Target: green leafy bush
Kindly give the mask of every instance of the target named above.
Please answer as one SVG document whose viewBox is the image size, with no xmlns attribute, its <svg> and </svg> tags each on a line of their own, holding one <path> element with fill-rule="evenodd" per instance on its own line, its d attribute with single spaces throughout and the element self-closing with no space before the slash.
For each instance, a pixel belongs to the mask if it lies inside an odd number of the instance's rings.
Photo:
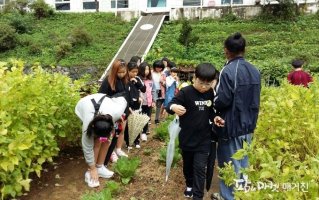
<svg viewBox="0 0 319 200">
<path fill-rule="evenodd" d="M 46 18 L 52 16 L 54 14 L 54 10 L 43 0 L 36 0 L 29 6 L 33 11 L 34 15 L 37 19 Z"/>
<path fill-rule="evenodd" d="M 5 23 L 1 23 L 0 21 L 0 51 L 5 51 L 14 48 L 16 45 L 17 39 L 16 34 L 16 30 L 11 26 Z"/>
<path fill-rule="evenodd" d="M 8 20 L 9 25 L 10 25 L 16 29 L 16 32 L 20 34 L 25 33 L 29 33 L 32 29 L 32 20 L 30 16 L 28 15 L 23 15 L 16 13 L 9 13 L 11 14 L 7 14 L 6 17 Z"/>
<path fill-rule="evenodd" d="M 133 158 L 121 157 L 117 162 L 115 165 L 114 170 L 120 175 L 122 183 L 124 184 L 128 184 L 133 177 L 134 177 L 136 170 L 140 163 L 140 162 L 139 158 Z"/>
<path fill-rule="evenodd" d="M 69 39 L 71 43 L 73 46 L 80 45 L 84 45 L 88 46 L 92 41 L 92 38 L 87 30 L 82 26 L 81 26 L 73 29 L 69 37 Z"/>
<path fill-rule="evenodd" d="M 244 145 L 244 149 L 238 151 L 233 157 L 240 160 L 245 154 L 249 156 L 250 167 L 242 171 L 247 175 L 253 186 L 258 187 L 257 182 L 278 184 L 278 192 L 272 190 L 275 188 L 270 187 L 248 192 L 239 191 L 234 195 L 242 200 L 255 199 L 316 199 L 319 195 L 319 149 L 318 145 L 319 141 L 318 133 L 319 127 L 319 116 L 318 112 L 319 106 L 318 100 L 319 94 L 319 85 L 316 79 L 309 89 L 299 86 L 294 86 L 284 82 L 281 87 L 266 87 L 262 89 L 261 107 L 257 127 L 252 145 Z M 234 184 L 234 176 L 231 176 L 232 167 L 228 166 L 223 170 L 224 178 L 228 184 Z M 284 184 L 290 184 L 299 184 L 299 186 L 294 188 L 284 188 Z M 301 187 L 302 184 L 307 187 Z"/>
<path fill-rule="evenodd" d="M 34 44 L 29 45 L 28 49 L 29 47 L 29 53 L 32 55 L 37 55 L 41 54 L 42 50 L 41 47 L 42 46 L 36 43 L 32 43 Z"/>
<path fill-rule="evenodd" d="M 168 119 L 167 121 L 160 123 L 155 129 L 155 133 L 154 138 L 157 139 L 162 140 L 160 141 L 165 141 L 169 140 L 168 126 L 170 122 Z"/>
<path fill-rule="evenodd" d="M 6 1 L 4 6 L 3 11 L 5 13 L 16 13 L 16 14 L 18 13 L 22 15 L 26 13 L 28 4 L 29 3 L 28 0 L 16 0 L 14 1 Z"/>
<path fill-rule="evenodd" d="M 69 42 L 65 41 L 61 41 L 55 48 L 56 53 L 56 57 L 57 61 L 59 61 L 71 52 L 72 48 L 72 44 Z"/>
<path fill-rule="evenodd" d="M 270 4 L 270 0 L 268 4 L 262 7 L 262 11 L 260 17 L 264 20 L 272 21 L 275 20 L 295 20 L 299 13 L 298 8 L 294 1 L 292 0 L 279 0 L 278 3 L 279 4 Z"/>
<path fill-rule="evenodd" d="M 24 67 L 24 63 L 20 61 L 13 61 L 10 63 L 0 63 L 0 89 L 1 93 L 0 104 L 0 151 L 1 155 L 0 160 L 0 191 L 2 199 L 10 196 L 14 197 L 22 194 L 22 190 L 29 190 L 29 184 L 31 180 L 29 177 L 30 173 L 35 172 L 40 177 L 43 163 L 47 161 L 52 162 L 52 157 L 57 155 L 59 151 L 58 144 L 62 137 L 64 140 L 77 141 L 81 133 L 79 121 L 74 113 L 74 108 L 77 102 L 81 98 L 78 92 L 79 86 L 77 83 L 73 83 L 69 77 L 58 74 L 51 74 L 46 72 L 38 65 L 33 66 L 29 75 L 23 73 Z"/>
</svg>

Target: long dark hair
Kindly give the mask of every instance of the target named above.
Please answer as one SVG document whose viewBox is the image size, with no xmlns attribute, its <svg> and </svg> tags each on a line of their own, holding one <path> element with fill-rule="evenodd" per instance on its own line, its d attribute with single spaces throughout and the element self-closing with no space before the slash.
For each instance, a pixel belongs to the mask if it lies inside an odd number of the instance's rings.
<svg viewBox="0 0 319 200">
<path fill-rule="evenodd" d="M 139 67 L 138 70 L 138 76 L 143 79 L 152 80 L 151 72 L 151 68 L 149 64 L 146 62 L 142 62 Z M 150 68 L 149 69 L 149 73 L 146 77 L 145 73 L 146 67 Z"/>
<path fill-rule="evenodd" d="M 113 122 L 112 116 L 108 114 L 104 115 L 98 113 L 89 124 L 86 133 L 87 131 L 87 136 L 90 137 L 94 134 L 93 133 L 97 135 L 97 136 L 104 137 L 109 137 L 114 125 Z M 96 131 L 100 128 L 96 125 L 101 122 L 104 122 L 109 124 L 109 127 L 106 129 L 105 130 L 103 134 L 102 134 L 98 131 Z"/>
</svg>

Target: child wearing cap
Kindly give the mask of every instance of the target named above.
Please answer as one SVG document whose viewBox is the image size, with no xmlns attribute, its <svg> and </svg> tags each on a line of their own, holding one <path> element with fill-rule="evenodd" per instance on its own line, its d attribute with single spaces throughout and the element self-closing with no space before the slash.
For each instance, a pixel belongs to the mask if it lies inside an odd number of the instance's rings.
<svg viewBox="0 0 319 200">
<path fill-rule="evenodd" d="M 121 120 L 122 115 L 125 111 L 127 104 L 125 97 L 116 97 L 112 98 L 108 97 L 101 93 L 89 95 L 80 99 L 75 108 L 75 112 L 82 122 L 82 147 L 84 155 L 85 160 L 88 165 L 88 170 L 85 174 L 85 182 L 87 182 L 89 187 L 96 187 L 100 186 L 98 178 L 100 177 L 105 178 L 111 178 L 113 175 L 115 173 L 107 169 L 104 165 L 106 155 L 109 145 L 109 141 L 108 139 L 113 131 L 114 123 Z M 98 112 L 95 116 L 95 109 L 94 105 L 92 101 L 98 102 L 102 99 Z"/>
<path fill-rule="evenodd" d="M 293 67 L 294 69 L 295 70 L 289 73 L 287 78 L 289 83 L 293 84 L 294 85 L 301 85 L 305 87 L 308 87 L 310 82 L 314 81 L 313 80 L 310 74 L 304 71 L 303 71 L 302 67 L 304 63 L 302 60 L 293 60 L 291 64 Z"/>
</svg>

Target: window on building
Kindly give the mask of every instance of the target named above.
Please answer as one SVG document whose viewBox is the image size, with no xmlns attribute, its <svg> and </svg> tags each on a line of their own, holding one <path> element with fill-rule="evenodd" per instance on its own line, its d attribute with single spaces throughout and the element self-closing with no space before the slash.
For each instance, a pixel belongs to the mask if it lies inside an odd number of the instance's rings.
<svg viewBox="0 0 319 200">
<path fill-rule="evenodd" d="M 96 5 L 95 1 L 91 1 L 87 2 L 83 2 L 83 9 L 85 10 L 92 9 L 96 9 Z M 97 4 L 98 7 L 99 5 L 99 1 L 97 1 L 98 6 Z"/>
<path fill-rule="evenodd" d="M 55 0 L 55 6 L 56 10 L 62 10 L 60 11 L 66 10 L 70 10 L 70 0 Z"/>
<path fill-rule="evenodd" d="M 183 6 L 200 6 L 201 4 L 201 0 L 183 0 Z"/>
<path fill-rule="evenodd" d="M 233 0 L 233 2 L 231 3 L 236 4 L 243 4 L 243 0 Z M 231 2 L 231 0 L 221 0 L 221 4 L 230 4 Z"/>
<path fill-rule="evenodd" d="M 128 8 L 128 0 L 111 0 L 111 8 L 116 8 L 116 1 L 117 3 L 117 8 Z"/>
<path fill-rule="evenodd" d="M 3 5 L 4 4 L 4 0 L 0 0 L 0 5 Z"/>
</svg>

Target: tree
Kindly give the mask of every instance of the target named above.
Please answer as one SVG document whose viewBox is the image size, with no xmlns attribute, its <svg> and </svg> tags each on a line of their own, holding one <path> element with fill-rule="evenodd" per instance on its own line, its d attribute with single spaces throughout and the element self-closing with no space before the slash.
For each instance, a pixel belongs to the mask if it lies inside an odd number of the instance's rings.
<svg viewBox="0 0 319 200">
<path fill-rule="evenodd" d="M 185 57 L 188 56 L 188 55 L 190 48 L 194 47 L 199 39 L 199 37 L 193 35 L 192 32 L 192 28 L 188 20 L 183 20 L 182 28 L 180 32 L 180 36 L 179 37 L 178 42 L 185 47 Z"/>
</svg>

